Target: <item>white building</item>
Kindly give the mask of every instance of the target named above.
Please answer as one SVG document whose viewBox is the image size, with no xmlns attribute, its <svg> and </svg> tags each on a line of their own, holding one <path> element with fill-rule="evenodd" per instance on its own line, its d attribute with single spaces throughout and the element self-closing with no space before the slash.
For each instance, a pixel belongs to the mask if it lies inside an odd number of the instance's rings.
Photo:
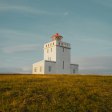
<svg viewBox="0 0 112 112">
<path fill-rule="evenodd" d="M 43 60 L 39 62 L 37 62 L 33 64 L 33 68 L 32 73 L 35 74 L 73 74 L 78 73 L 78 65 L 76 64 L 70 64 L 71 60 L 71 49 L 70 44 L 62 41 L 62 38 L 64 38 L 57 33 L 51 37 L 52 39 L 52 41 L 48 43 L 44 44 L 44 60 Z"/>
</svg>

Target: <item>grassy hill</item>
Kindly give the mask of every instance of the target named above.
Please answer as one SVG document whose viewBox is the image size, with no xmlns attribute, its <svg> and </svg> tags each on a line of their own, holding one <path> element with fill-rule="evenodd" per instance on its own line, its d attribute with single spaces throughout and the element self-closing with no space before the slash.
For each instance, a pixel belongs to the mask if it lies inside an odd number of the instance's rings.
<svg viewBox="0 0 112 112">
<path fill-rule="evenodd" d="M 66 75 L 0 75 L 0 112 L 112 112 L 112 77 L 110 76 L 94 76 Z"/>
</svg>

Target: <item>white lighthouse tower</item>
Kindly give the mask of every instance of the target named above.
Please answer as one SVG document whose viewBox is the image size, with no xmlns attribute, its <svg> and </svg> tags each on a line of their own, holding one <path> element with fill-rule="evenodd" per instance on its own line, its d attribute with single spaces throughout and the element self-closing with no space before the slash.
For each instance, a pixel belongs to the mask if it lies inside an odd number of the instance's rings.
<svg viewBox="0 0 112 112">
<path fill-rule="evenodd" d="M 44 44 L 44 60 L 41 61 L 33 64 L 33 68 L 32 73 L 35 74 L 74 74 L 78 72 L 78 65 L 76 64 L 70 64 L 71 60 L 70 57 L 71 59 L 71 52 L 70 54 L 71 49 L 70 44 L 62 41 L 62 39 L 63 37 L 57 33 L 51 37 L 52 39 L 52 41 L 48 43 Z"/>
</svg>

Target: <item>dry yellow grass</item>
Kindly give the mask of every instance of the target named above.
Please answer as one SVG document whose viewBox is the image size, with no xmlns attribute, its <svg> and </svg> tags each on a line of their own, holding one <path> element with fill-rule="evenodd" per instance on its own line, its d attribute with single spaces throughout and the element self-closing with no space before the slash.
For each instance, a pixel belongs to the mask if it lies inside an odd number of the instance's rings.
<svg viewBox="0 0 112 112">
<path fill-rule="evenodd" d="M 90 76 L 70 75 L 0 75 L 0 111 L 3 112 L 112 112 L 112 77 L 110 76 Z"/>
</svg>

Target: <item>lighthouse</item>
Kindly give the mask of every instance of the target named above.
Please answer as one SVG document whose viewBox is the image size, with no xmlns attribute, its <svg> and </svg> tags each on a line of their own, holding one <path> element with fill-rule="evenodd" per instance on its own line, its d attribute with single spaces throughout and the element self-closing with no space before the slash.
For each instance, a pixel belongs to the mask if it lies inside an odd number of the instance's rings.
<svg viewBox="0 0 112 112">
<path fill-rule="evenodd" d="M 33 64 L 33 68 L 32 73 L 35 74 L 73 74 L 78 73 L 78 64 L 71 64 L 71 45 L 68 43 L 62 41 L 63 37 L 59 34 L 58 33 L 54 34 L 51 38 L 51 42 L 44 44 L 43 51 L 44 49 L 44 59 L 41 61 Z"/>
</svg>

